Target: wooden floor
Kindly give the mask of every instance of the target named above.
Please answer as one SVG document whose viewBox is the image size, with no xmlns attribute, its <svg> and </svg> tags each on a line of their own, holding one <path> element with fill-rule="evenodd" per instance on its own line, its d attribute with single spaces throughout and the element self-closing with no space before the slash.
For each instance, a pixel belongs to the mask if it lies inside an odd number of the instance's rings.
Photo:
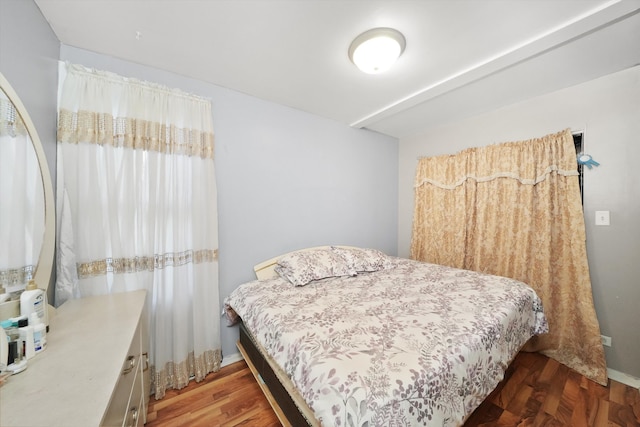
<svg viewBox="0 0 640 427">
<path fill-rule="evenodd" d="M 519 353 L 507 372 L 505 379 L 470 417 L 464 426 L 522 426 L 569 426 L 580 427 L 593 426 L 600 427 L 635 426 L 640 427 L 640 394 L 638 390 L 611 380 L 608 388 L 598 385 L 551 359 L 536 353 Z M 281 426 L 246 364 L 242 361 L 222 368 L 220 372 L 208 375 L 201 383 L 192 382 L 185 389 L 168 391 L 164 399 L 157 401 L 151 398 L 146 427 L 167 426 Z"/>
</svg>

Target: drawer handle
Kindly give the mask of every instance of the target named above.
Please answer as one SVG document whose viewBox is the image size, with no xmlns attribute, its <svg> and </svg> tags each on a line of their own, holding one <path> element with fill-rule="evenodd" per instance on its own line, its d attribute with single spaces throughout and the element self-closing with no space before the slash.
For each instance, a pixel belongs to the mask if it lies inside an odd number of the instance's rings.
<svg viewBox="0 0 640 427">
<path fill-rule="evenodd" d="M 129 373 L 134 369 L 136 364 L 135 361 L 135 356 L 132 355 L 127 358 L 128 365 L 127 367 L 123 369 L 122 375 L 125 375 Z"/>
<path fill-rule="evenodd" d="M 142 352 L 142 357 L 144 364 L 144 366 L 143 371 L 147 371 L 149 367 L 149 356 L 148 352 L 144 352 L 143 354 Z"/>
<path fill-rule="evenodd" d="M 135 427 L 137 424 L 137 422 L 139 414 L 138 409 L 135 407 L 134 407 L 130 409 L 131 416 L 130 417 L 130 421 L 131 421 L 128 425 L 128 427 Z"/>
</svg>

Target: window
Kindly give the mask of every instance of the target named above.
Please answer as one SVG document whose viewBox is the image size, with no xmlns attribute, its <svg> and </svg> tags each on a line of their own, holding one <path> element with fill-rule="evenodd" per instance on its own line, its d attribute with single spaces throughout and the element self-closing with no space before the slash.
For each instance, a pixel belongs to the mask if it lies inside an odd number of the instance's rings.
<svg viewBox="0 0 640 427">
<path fill-rule="evenodd" d="M 583 151 L 583 133 L 573 133 L 573 137 L 576 155 Z M 582 203 L 584 203 L 583 196 L 583 172 L 584 166 L 576 161 L 578 173 L 579 173 L 579 184 L 581 196 Z"/>
</svg>

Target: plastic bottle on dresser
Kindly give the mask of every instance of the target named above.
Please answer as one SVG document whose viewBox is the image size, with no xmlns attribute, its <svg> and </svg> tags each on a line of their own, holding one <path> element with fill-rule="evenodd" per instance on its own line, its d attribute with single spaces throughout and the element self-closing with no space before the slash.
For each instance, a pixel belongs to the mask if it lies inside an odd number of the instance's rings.
<svg viewBox="0 0 640 427">
<path fill-rule="evenodd" d="M 32 312 L 37 314 L 43 324 L 48 324 L 47 314 L 47 307 L 46 294 L 43 290 L 38 288 L 34 280 L 30 280 L 24 291 L 22 293 L 20 297 L 20 312 L 21 316 L 26 316 L 29 320 Z"/>
<path fill-rule="evenodd" d="M 30 314 L 29 325 L 33 327 L 34 353 L 35 354 L 39 353 L 46 348 L 46 326 L 42 322 L 38 316 L 35 312 Z"/>
<path fill-rule="evenodd" d="M 34 341 L 34 330 L 33 326 L 29 325 L 24 327 L 19 328 L 20 331 L 19 344 L 22 348 L 22 354 L 28 359 L 32 358 L 35 354 Z"/>
</svg>

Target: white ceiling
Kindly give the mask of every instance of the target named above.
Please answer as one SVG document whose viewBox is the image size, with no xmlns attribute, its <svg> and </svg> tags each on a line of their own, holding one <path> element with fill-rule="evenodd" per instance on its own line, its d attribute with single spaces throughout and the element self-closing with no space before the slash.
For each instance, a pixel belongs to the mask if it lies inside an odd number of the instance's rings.
<svg viewBox="0 0 640 427">
<path fill-rule="evenodd" d="M 374 0 L 34 0 L 62 43 L 188 76 L 355 126 L 402 138 L 432 126 L 496 108 L 640 64 L 640 0 L 428 0 L 422 1 Z M 347 50 L 355 36 L 373 27 L 393 27 L 405 34 L 407 49 L 393 68 L 385 74 L 369 75 L 360 72 L 348 59 Z"/>
</svg>

